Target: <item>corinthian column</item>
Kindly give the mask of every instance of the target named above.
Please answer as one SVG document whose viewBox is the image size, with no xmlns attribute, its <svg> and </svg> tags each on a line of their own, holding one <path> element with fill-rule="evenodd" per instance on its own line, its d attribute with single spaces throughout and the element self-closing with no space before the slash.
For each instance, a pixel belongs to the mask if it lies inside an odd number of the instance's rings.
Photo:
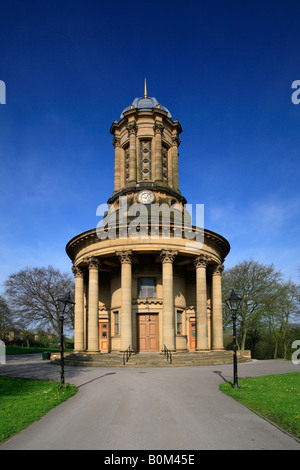
<svg viewBox="0 0 300 470">
<path fill-rule="evenodd" d="M 124 250 L 116 253 L 120 261 L 121 265 L 121 304 L 120 327 L 121 349 L 123 352 L 130 346 L 132 347 L 132 264 L 133 254 L 132 250 Z"/>
<path fill-rule="evenodd" d="M 84 288 L 84 274 L 82 269 L 77 266 L 73 266 L 72 270 L 75 277 L 75 297 L 74 320 L 74 348 L 75 352 L 79 352 L 84 350 Z"/>
<path fill-rule="evenodd" d="M 223 329 L 222 306 L 222 295 L 221 276 L 224 269 L 224 266 L 221 264 L 215 267 L 213 272 L 212 279 L 212 349 L 217 350 L 224 350 L 223 341 Z"/>
<path fill-rule="evenodd" d="M 129 149 L 129 182 L 133 182 L 136 183 L 137 181 L 137 161 L 136 144 L 137 124 L 134 122 L 129 124 L 127 128 L 129 133 L 130 144 Z"/>
<path fill-rule="evenodd" d="M 178 252 L 173 250 L 162 250 L 161 253 L 162 268 L 163 288 L 163 340 L 166 347 L 172 351 L 174 351 L 176 347 L 175 342 L 175 315 L 174 306 L 173 283 L 173 262 Z"/>
<path fill-rule="evenodd" d="M 98 258 L 92 257 L 88 259 L 89 278 L 88 291 L 88 336 L 87 340 L 88 344 L 88 352 L 94 353 L 99 351 L 99 270 L 100 264 Z"/>
<path fill-rule="evenodd" d="M 196 350 L 201 351 L 208 351 L 208 328 L 207 305 L 207 295 L 206 274 L 206 270 L 209 259 L 207 255 L 200 255 L 194 260 L 194 264 L 196 269 L 196 319 L 197 337 L 197 341 Z"/>
<path fill-rule="evenodd" d="M 120 142 L 120 138 L 114 136 L 113 143 L 115 150 L 115 161 L 114 182 L 114 191 L 118 191 L 121 187 L 121 153 Z"/>
<path fill-rule="evenodd" d="M 154 180 L 157 181 L 162 181 L 162 137 L 163 127 L 162 123 L 156 121 L 153 127 L 155 135 L 155 169 Z"/>
<path fill-rule="evenodd" d="M 174 136 L 173 138 L 172 136 L 172 146 L 171 150 L 172 154 L 172 161 L 173 185 L 173 189 L 178 190 L 179 190 L 179 183 L 178 164 L 178 147 L 180 144 L 180 140 L 178 136 Z"/>
</svg>

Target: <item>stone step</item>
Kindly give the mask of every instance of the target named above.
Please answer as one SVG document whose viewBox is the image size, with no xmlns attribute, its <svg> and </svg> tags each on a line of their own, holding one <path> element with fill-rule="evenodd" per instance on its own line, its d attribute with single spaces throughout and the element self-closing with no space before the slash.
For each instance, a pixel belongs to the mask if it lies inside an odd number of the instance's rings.
<svg viewBox="0 0 300 470">
<path fill-rule="evenodd" d="M 65 365 L 75 366 L 104 367 L 124 367 L 128 368 L 137 367 L 174 367 L 229 364 L 233 362 L 233 356 L 232 351 L 198 353 L 188 352 L 190 353 L 176 353 L 172 354 L 172 364 L 170 364 L 162 353 L 148 353 L 132 354 L 125 366 L 123 363 L 123 356 L 120 354 L 98 354 L 94 355 L 82 354 L 69 354 L 65 359 Z M 238 356 L 238 362 L 248 362 L 251 360 L 249 356 Z M 51 361 L 54 364 L 60 364 L 60 359 L 58 358 Z"/>
</svg>

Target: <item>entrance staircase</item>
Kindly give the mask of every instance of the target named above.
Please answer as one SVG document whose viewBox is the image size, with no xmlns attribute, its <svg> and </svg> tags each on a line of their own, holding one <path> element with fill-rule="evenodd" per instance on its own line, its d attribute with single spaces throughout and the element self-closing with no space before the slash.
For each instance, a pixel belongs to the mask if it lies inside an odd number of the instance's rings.
<svg viewBox="0 0 300 470">
<path fill-rule="evenodd" d="M 179 367 L 212 365 L 231 364 L 233 361 L 233 355 L 232 351 L 214 351 L 205 353 L 186 352 L 182 353 L 172 353 L 172 363 L 161 353 L 144 353 L 132 354 L 128 361 L 124 364 L 122 355 L 118 354 L 97 354 L 91 355 L 82 353 L 74 354 L 70 354 L 64 358 L 64 362 L 66 366 L 112 367 L 129 368 L 162 367 Z M 247 354 L 243 356 L 238 356 L 238 363 L 251 361 L 251 357 Z M 55 364 L 60 364 L 60 359 L 57 358 L 50 361 Z"/>
</svg>

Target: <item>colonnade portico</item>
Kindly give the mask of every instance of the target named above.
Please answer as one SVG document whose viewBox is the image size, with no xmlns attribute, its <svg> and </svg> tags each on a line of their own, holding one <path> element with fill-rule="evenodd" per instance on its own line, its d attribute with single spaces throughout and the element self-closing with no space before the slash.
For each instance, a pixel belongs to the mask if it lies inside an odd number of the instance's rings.
<svg viewBox="0 0 300 470">
<path fill-rule="evenodd" d="M 223 349 L 222 299 L 221 286 L 221 275 L 224 265 L 213 263 L 207 255 L 201 254 L 192 258 L 190 265 L 195 272 L 195 298 L 194 313 L 196 325 L 196 352 L 202 352 Z M 88 257 L 81 266 L 74 266 L 73 271 L 75 278 L 75 352 L 81 352 L 85 351 L 92 354 L 101 352 L 99 345 L 99 322 L 100 318 L 99 299 L 101 295 L 100 283 L 103 260 L 96 257 Z M 157 309 L 162 318 L 160 323 L 162 327 L 159 349 L 163 350 L 164 344 L 170 351 L 176 351 L 176 310 L 174 288 L 174 263 L 178 254 L 178 250 L 162 249 L 158 254 L 161 266 L 162 292 L 162 300 L 158 299 L 157 304 L 161 303 L 161 309 Z M 130 249 L 125 249 L 114 252 L 120 267 L 121 304 L 119 310 L 119 336 L 120 342 L 119 353 L 125 350 L 130 346 L 133 350 L 137 349 L 137 343 L 133 336 L 136 320 L 136 313 L 133 307 L 133 299 L 132 264 L 136 253 Z M 210 269 L 212 281 L 211 286 L 211 299 L 208 301 L 207 269 Z M 113 310 L 109 305 L 107 315 L 110 326 L 110 335 L 112 335 L 112 318 Z M 146 309 L 154 299 L 148 299 L 144 303 Z M 183 331 L 187 337 L 187 322 L 186 321 Z M 188 304 L 186 308 L 192 308 Z M 209 318 L 211 316 L 211 326 Z"/>
</svg>

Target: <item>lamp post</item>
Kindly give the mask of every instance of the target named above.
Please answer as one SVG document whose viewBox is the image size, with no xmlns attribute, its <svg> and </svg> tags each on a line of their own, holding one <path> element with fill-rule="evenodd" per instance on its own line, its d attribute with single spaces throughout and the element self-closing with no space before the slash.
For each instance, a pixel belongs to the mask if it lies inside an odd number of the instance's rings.
<svg viewBox="0 0 300 470">
<path fill-rule="evenodd" d="M 235 291 L 232 289 L 231 296 L 227 299 L 225 301 L 231 313 L 233 322 L 233 371 L 234 379 L 233 388 L 239 388 L 238 383 L 237 361 L 237 355 L 236 334 L 236 315 L 242 298 L 236 295 Z"/>
<path fill-rule="evenodd" d="M 71 301 L 70 293 L 69 291 L 68 295 L 62 298 L 57 299 L 57 300 L 59 307 L 60 318 L 61 336 L 60 346 L 61 362 L 61 385 L 60 389 L 64 387 L 64 346 L 63 329 L 64 317 L 66 310 L 67 305 L 73 306 L 75 303 Z"/>
</svg>

